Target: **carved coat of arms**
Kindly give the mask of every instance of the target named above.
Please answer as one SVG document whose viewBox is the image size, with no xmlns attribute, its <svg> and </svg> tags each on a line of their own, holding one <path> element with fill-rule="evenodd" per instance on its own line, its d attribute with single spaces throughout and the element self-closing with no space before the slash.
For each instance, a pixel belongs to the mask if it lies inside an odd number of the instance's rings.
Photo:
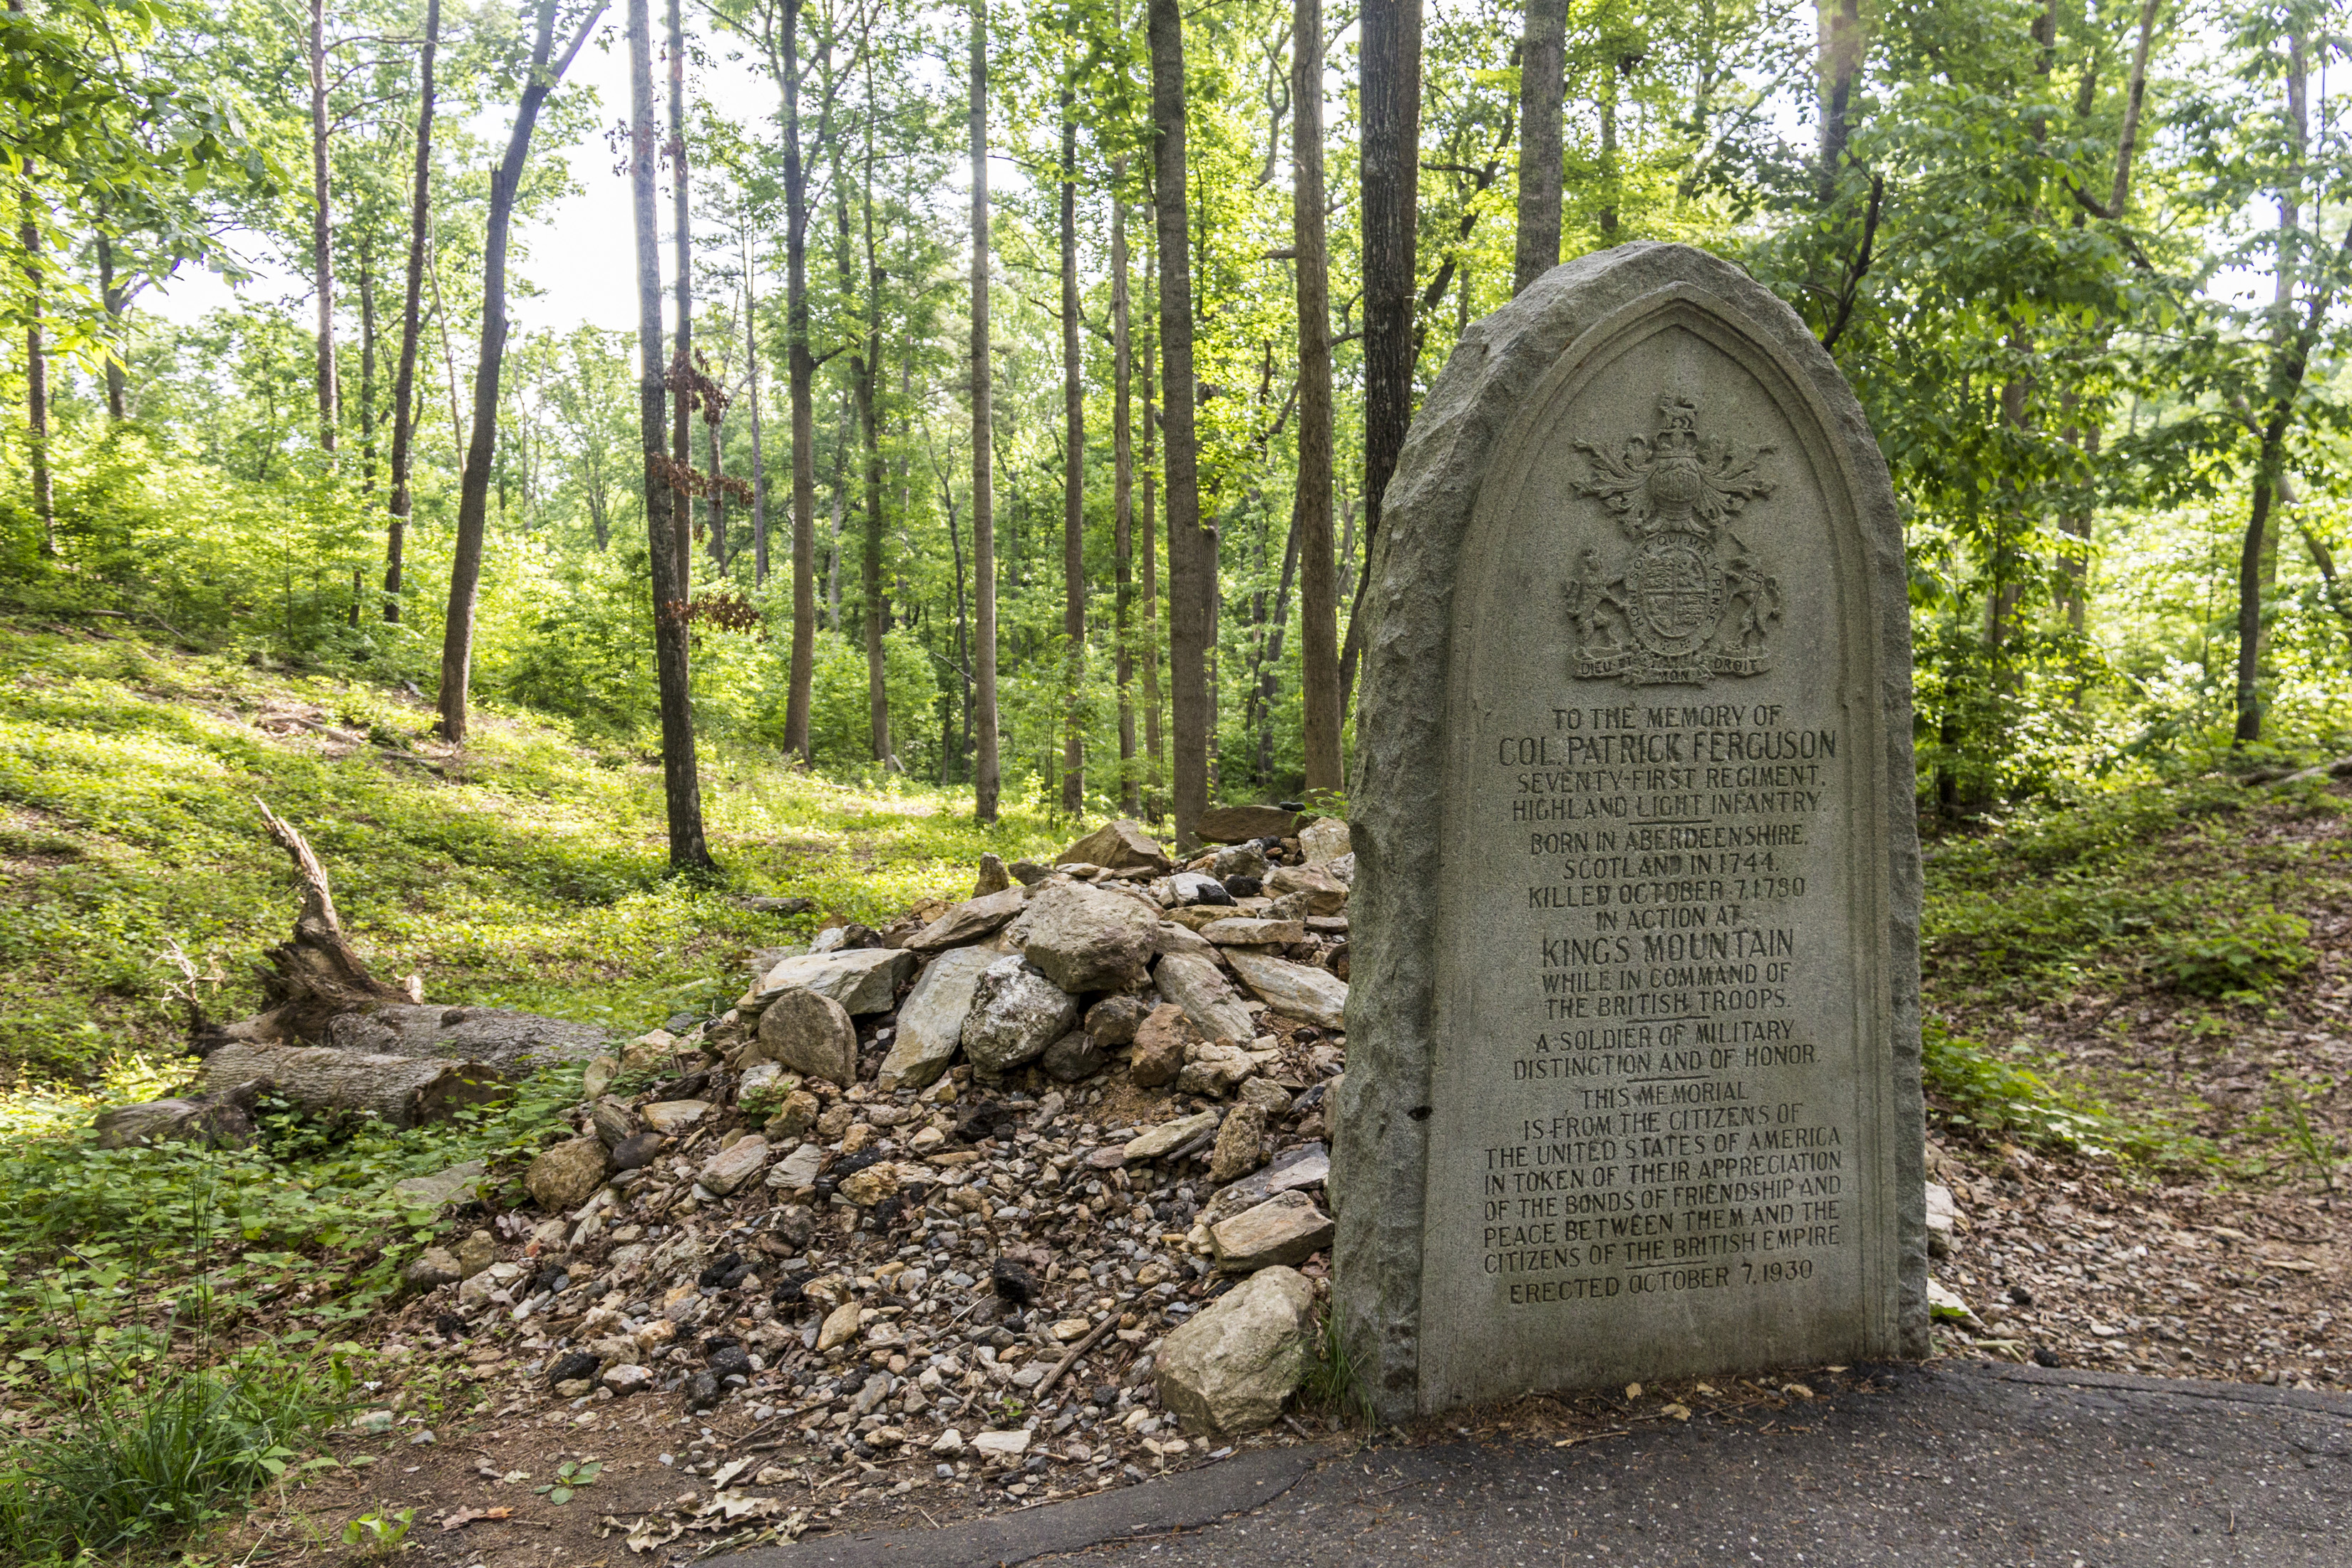
<svg viewBox="0 0 2352 1568">
<path fill-rule="evenodd" d="M 1629 684 L 1703 684 L 1717 675 L 1754 676 L 1770 668 L 1769 634 L 1782 615 L 1780 584 L 1730 525 L 1750 500 L 1769 495 L 1775 484 L 1758 466 L 1775 447 L 1748 449 L 1697 431 L 1698 405 L 1688 397 L 1667 395 L 1660 399 L 1661 421 L 1654 441 L 1635 434 L 1615 456 L 1584 441 L 1588 474 L 1574 484 L 1578 493 L 1597 498 L 1612 512 L 1631 549 L 1611 563 L 1595 549 L 1583 549 L 1566 591 L 1575 638 L 1570 672 L 1579 678 L 1616 678 Z"/>
</svg>

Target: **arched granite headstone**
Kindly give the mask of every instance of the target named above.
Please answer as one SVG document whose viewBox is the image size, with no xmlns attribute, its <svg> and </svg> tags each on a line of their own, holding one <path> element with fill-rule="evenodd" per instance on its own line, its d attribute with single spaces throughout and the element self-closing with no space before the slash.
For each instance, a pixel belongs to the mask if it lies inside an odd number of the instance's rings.
<svg viewBox="0 0 2352 1568">
<path fill-rule="evenodd" d="M 1728 263 L 1686 247 L 1640 244 L 1564 265 L 1465 334 L 1416 421 L 1388 496 L 1365 612 L 1370 622 L 1352 806 L 1350 1050 L 1335 1135 L 1336 1298 L 1343 1332 L 1379 1409 L 1391 1416 L 1543 1389 L 1921 1353 L 1927 1342 L 1908 611 L 1901 531 L 1882 456 L 1837 369 L 1783 302 Z"/>
</svg>

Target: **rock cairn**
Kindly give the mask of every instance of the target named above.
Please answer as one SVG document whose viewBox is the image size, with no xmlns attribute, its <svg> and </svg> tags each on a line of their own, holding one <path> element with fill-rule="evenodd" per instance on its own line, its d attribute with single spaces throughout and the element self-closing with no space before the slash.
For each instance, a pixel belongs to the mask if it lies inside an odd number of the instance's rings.
<svg viewBox="0 0 2352 1568">
<path fill-rule="evenodd" d="M 717 1018 L 680 1018 L 588 1065 L 584 1102 L 523 1173 L 541 1221 L 521 1215 L 425 1252 L 408 1270 L 421 1314 L 448 1339 L 503 1342 L 519 1382 L 503 1416 L 539 1406 L 584 1426 L 629 1395 L 677 1398 L 690 1415 L 734 1406 L 770 1439 L 749 1467 L 712 1440 L 680 1458 L 704 1476 L 774 1485 L 814 1466 L 859 1466 L 889 1486 L 997 1484 L 1018 1497 L 1066 1494 L 1141 1476 L 1276 1421 L 1312 1365 L 1331 1222 L 1323 1112 L 1344 1067 L 1348 900 L 1354 868 L 1343 823 L 1239 807 L 1222 846 L 1180 867 L 1138 822 L 1114 821 L 1072 844 L 1051 867 L 983 857 L 971 899 L 921 903 L 882 930 L 835 924 L 806 948 L 761 952 L 751 988 Z M 453 1199 L 478 1187 L 479 1170 L 435 1177 Z"/>
</svg>

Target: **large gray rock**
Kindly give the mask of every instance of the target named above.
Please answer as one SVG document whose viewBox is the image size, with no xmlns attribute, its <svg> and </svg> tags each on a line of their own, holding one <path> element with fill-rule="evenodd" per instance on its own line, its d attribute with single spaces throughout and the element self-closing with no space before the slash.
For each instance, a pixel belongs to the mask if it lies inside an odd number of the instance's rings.
<svg viewBox="0 0 2352 1568">
<path fill-rule="evenodd" d="M 1297 1265 L 1332 1243 L 1335 1223 L 1301 1191 L 1285 1191 L 1210 1228 L 1217 1267 L 1225 1272 L 1250 1273 L 1274 1265 Z"/>
<path fill-rule="evenodd" d="M 1108 1051 L 1082 1030 L 1072 1030 L 1050 1045 L 1040 1059 L 1040 1064 L 1049 1076 L 1062 1082 L 1077 1082 L 1102 1070 L 1108 1062 Z"/>
<path fill-rule="evenodd" d="M 1087 1011 L 1084 1024 L 1087 1033 L 1106 1047 L 1129 1045 L 1150 1010 L 1150 1004 L 1134 995 L 1114 995 L 1098 1002 Z"/>
<path fill-rule="evenodd" d="M 1211 843 L 1235 844 L 1256 838 L 1287 837 L 1294 833 L 1299 814 L 1265 804 L 1211 807 L 1201 815 L 1197 827 L 1199 837 Z"/>
<path fill-rule="evenodd" d="M 408 1178 L 392 1184 L 391 1194 L 408 1203 L 439 1208 L 469 1196 L 487 1176 L 487 1166 L 482 1161 L 469 1161 L 430 1175 Z"/>
<path fill-rule="evenodd" d="M 896 1035 L 879 1069 L 876 1087 L 885 1091 L 905 1087 L 924 1088 L 936 1081 L 950 1064 L 961 1041 L 964 1020 L 971 1009 L 974 990 L 982 973 L 1003 955 L 988 949 L 960 947 L 940 954 L 927 966 L 899 1009 Z"/>
<path fill-rule="evenodd" d="M 1230 951 L 1226 957 L 1241 978 L 1276 1013 L 1332 1029 L 1343 1028 L 1349 985 L 1325 970 L 1243 951 Z"/>
<path fill-rule="evenodd" d="M 1009 933 L 1027 962 L 1062 990 L 1073 994 L 1124 989 L 1141 981 L 1153 949 L 1158 916 L 1138 898 L 1079 884 L 1058 881 L 1038 889 Z"/>
<path fill-rule="evenodd" d="M 1208 1180 L 1213 1184 L 1223 1186 L 1258 1169 L 1264 1162 L 1263 1142 L 1267 1123 L 1265 1110 L 1260 1106 L 1244 1101 L 1227 1112 L 1212 1152 Z"/>
<path fill-rule="evenodd" d="M 1344 820 L 1329 817 L 1318 817 L 1299 829 L 1297 834 L 1302 856 L 1307 868 L 1319 867 L 1349 851 L 1349 827 Z"/>
<path fill-rule="evenodd" d="M 1026 888 L 1013 887 L 961 902 L 929 924 L 905 943 L 905 951 L 924 954 L 939 953 L 985 940 L 1020 913 L 1028 898 Z"/>
<path fill-rule="evenodd" d="M 1187 1432 L 1232 1435 L 1261 1429 L 1273 1424 L 1310 1369 L 1314 1355 L 1315 1295 L 1313 1285 L 1292 1268 L 1275 1267 L 1255 1274 L 1168 1334 L 1155 1365 L 1155 1384 L 1162 1405 Z"/>
<path fill-rule="evenodd" d="M 1219 1125 L 1220 1113 L 1211 1109 L 1158 1125 L 1124 1145 L 1124 1160 L 1129 1162 L 1157 1158 L 1175 1151 Z"/>
<path fill-rule="evenodd" d="M 912 973 L 918 955 L 903 950 L 872 948 L 807 953 L 784 959 L 769 970 L 759 988 L 762 993 L 798 990 L 812 992 L 834 1001 L 853 1016 L 889 1011 L 897 1003 L 896 987 Z"/>
<path fill-rule="evenodd" d="M 976 1070 L 992 1077 L 1036 1058 L 1077 1020 L 1078 1001 L 1030 966 L 1018 955 L 1007 954 L 988 964 L 978 978 L 961 1030 L 961 1045 Z"/>
<path fill-rule="evenodd" d="M 845 1087 L 856 1081 L 857 1055 L 856 1027 L 845 1006 L 820 992 L 790 989 L 777 997 L 761 1016 L 754 1048 L 763 1058 L 793 1070 Z"/>
<path fill-rule="evenodd" d="M 1171 953 L 1160 959 L 1153 973 L 1161 1000 L 1178 1005 L 1204 1038 L 1213 1042 L 1238 1043 L 1253 1039 L 1256 1033 L 1252 1017 L 1213 962 L 1189 954 Z"/>
<path fill-rule="evenodd" d="M 722 1197 L 731 1194 L 764 1168 L 771 1148 L 764 1137 L 755 1135 L 740 1139 L 707 1160 L 697 1173 L 697 1181 L 707 1190 Z"/>
<path fill-rule="evenodd" d="M 1835 365 L 1791 308 L 1735 266 L 1681 246 L 1626 245 L 1553 269 L 1464 334 L 1423 405 L 1387 489 L 1362 611 L 1366 659 L 1350 792 L 1349 1062 L 1334 1116 L 1335 1310 L 1353 1363 L 1385 1420 L 1552 1389 L 1925 1355 L 1928 1350 L 1916 944 L 1919 898 L 1905 533 L 1878 444 Z M 1677 1245 L 1595 1243 L 1624 1215 Z M 1596 1229 L 1573 1234 L 1553 1215 L 1592 1215 Z"/>
<path fill-rule="evenodd" d="M 1347 888 L 1330 875 L 1326 866 L 1284 867 L 1274 868 L 1265 882 L 1265 892 L 1276 897 L 1297 896 L 1303 899 L 1307 915 L 1333 916 L 1344 911 L 1349 895 Z"/>
<path fill-rule="evenodd" d="M 1057 858 L 1060 864 L 1087 863 L 1125 874 L 1159 876 L 1166 874 L 1171 865 L 1167 853 L 1140 823 L 1127 818 L 1111 821 L 1069 846 Z"/>
<path fill-rule="evenodd" d="M 1206 942 L 1218 946 L 1286 946 L 1305 942 L 1307 933 L 1302 922 L 1295 920 L 1235 917 L 1213 921 L 1202 927 L 1199 933 Z"/>
<path fill-rule="evenodd" d="M 541 1208 L 552 1214 L 575 1210 L 600 1186 L 611 1172 L 610 1154 L 601 1139 L 588 1135 L 558 1143 L 536 1156 L 525 1172 L 525 1186 Z"/>
</svg>

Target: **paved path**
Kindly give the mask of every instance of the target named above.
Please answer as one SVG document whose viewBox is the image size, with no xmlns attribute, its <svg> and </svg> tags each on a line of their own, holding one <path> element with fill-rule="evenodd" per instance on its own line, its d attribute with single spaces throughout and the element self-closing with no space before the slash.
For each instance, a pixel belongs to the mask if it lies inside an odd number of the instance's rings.
<svg viewBox="0 0 2352 1568">
<path fill-rule="evenodd" d="M 1375 1448 L 1343 1458 L 1315 1449 L 1267 1450 L 1152 1484 L 937 1531 L 808 1542 L 736 1559 L 738 1568 L 969 1568 L 1067 1552 L 1087 1568 L 1433 1568 L 1622 1563 L 1647 1568 L 1745 1563 L 1983 1568 L 2163 1568 L 2247 1563 L 2352 1568 L 2352 1398 L 2225 1384 L 1966 1365 L 1943 1370 L 1894 1369 L 1869 1393 L 1847 1393 L 1792 1410 L 1769 1427 L 1662 1423 L 1561 1450 L 1538 1443 Z"/>
</svg>

